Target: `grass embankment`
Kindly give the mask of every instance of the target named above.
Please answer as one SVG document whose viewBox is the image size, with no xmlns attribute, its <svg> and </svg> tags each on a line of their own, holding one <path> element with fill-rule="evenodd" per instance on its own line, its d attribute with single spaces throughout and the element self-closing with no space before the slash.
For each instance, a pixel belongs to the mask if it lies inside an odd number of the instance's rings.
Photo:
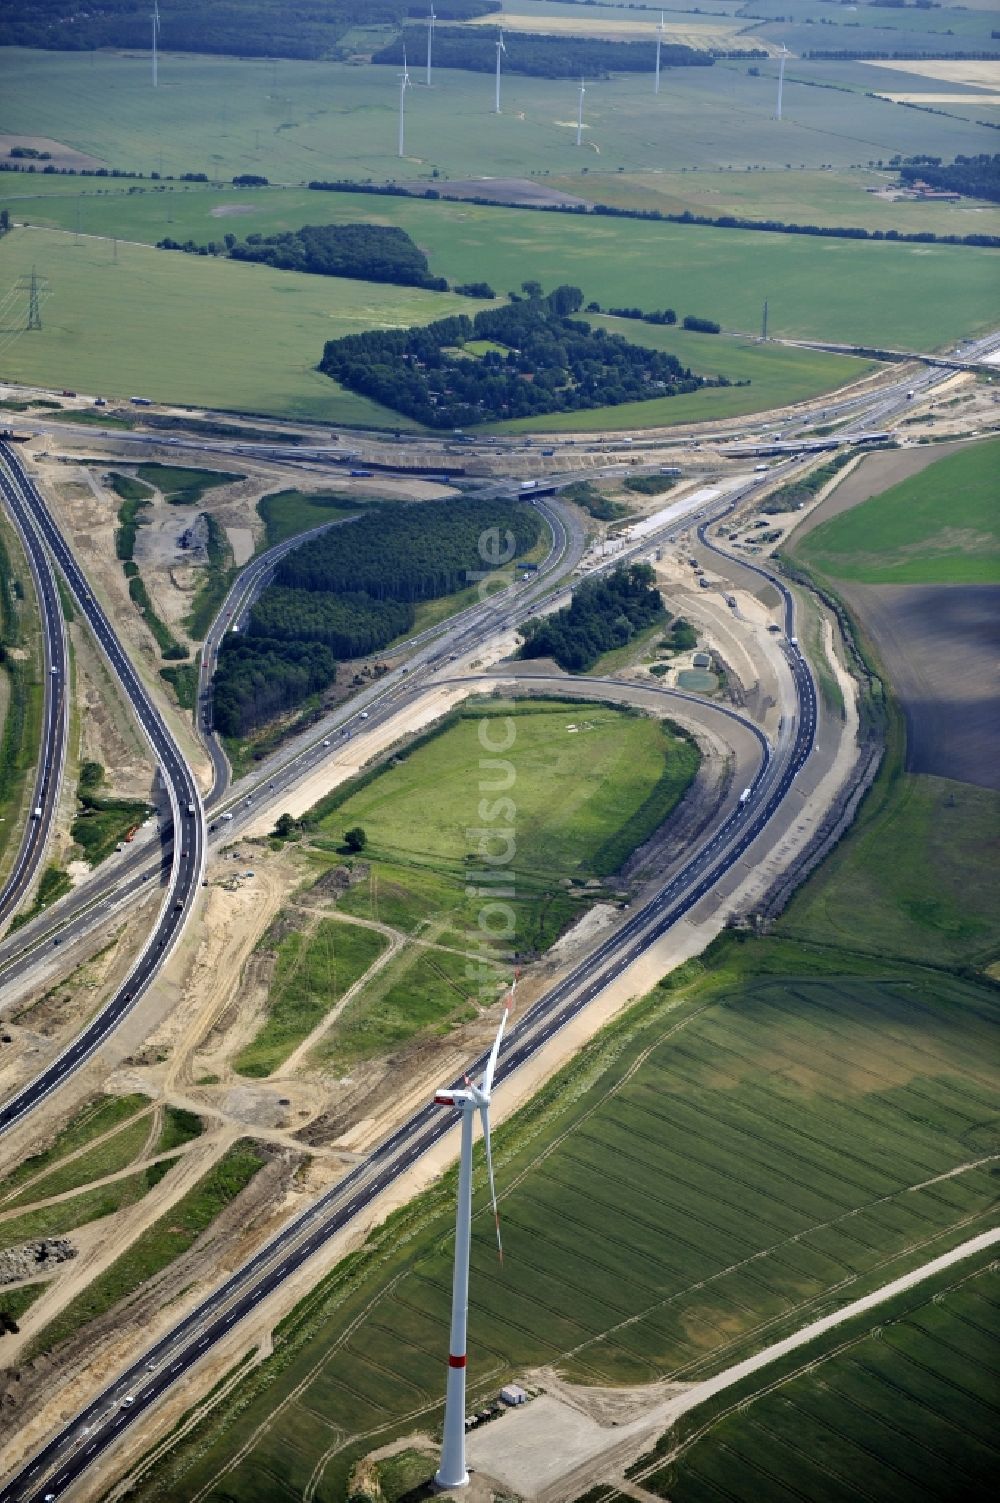
<svg viewBox="0 0 1000 1503">
<path fill-rule="evenodd" d="M 249 1183 L 266 1161 L 249 1139 L 239 1140 L 193 1187 L 81 1293 L 72 1300 L 34 1339 L 25 1355 L 27 1361 L 76 1333 L 87 1323 L 106 1312 L 158 1272 L 182 1255 Z"/>
<path fill-rule="evenodd" d="M 90 865 L 94 867 L 113 853 L 117 846 L 153 812 L 152 807 L 143 801 L 104 797 L 99 792 L 104 780 L 104 768 L 97 762 L 86 762 L 81 765 L 77 797 L 80 806 L 70 830 L 71 836 Z"/>
<path fill-rule="evenodd" d="M 32 1204 L 82 1187 L 125 1168 L 140 1156 L 153 1158 L 182 1146 L 202 1133 L 200 1118 L 183 1109 L 168 1106 L 164 1109 L 162 1122 L 147 1155 L 143 1153 L 150 1138 L 151 1128 L 150 1114 L 145 1111 L 138 1120 L 131 1120 L 106 1140 L 30 1183 L 27 1188 L 3 1204 L 5 1209 Z M 166 1165 L 159 1172 L 166 1173 Z"/>
<path fill-rule="evenodd" d="M 28 1179 L 56 1164 L 68 1155 L 84 1147 L 88 1143 L 130 1120 L 139 1111 L 150 1104 L 148 1098 L 140 1093 L 125 1096 L 101 1097 L 85 1105 L 57 1135 L 50 1146 L 20 1162 L 0 1183 L 0 1195 L 5 1195 Z"/>
<path fill-rule="evenodd" d="M 193 711 L 196 705 L 198 682 L 198 669 L 194 664 L 186 663 L 160 669 L 160 677 L 172 686 L 180 708 Z"/>
<path fill-rule="evenodd" d="M 306 493 L 292 488 L 262 497 L 257 504 L 257 511 L 265 525 L 265 547 L 269 548 L 291 537 L 311 529 L 356 513 L 360 503 L 351 497 L 337 493 Z"/>
<path fill-rule="evenodd" d="M 111 486 L 122 499 L 118 514 L 119 525 L 115 535 L 116 556 L 121 560 L 127 580 L 130 598 L 139 609 L 164 659 L 184 659 L 188 653 L 156 612 L 134 558 L 137 529 L 149 520 L 143 516 L 143 511 L 151 505 L 152 487 L 133 477 L 114 473 L 111 477 Z M 138 468 L 157 470 L 159 466 L 151 465 Z"/>
<path fill-rule="evenodd" d="M 28 565 L 16 534 L 4 519 L 0 518 L 0 703 L 0 864 L 11 850 L 16 850 L 22 827 L 22 817 L 28 813 L 27 802 L 30 781 L 36 767 L 41 728 L 43 698 L 37 601 Z"/>
<path fill-rule="evenodd" d="M 929 1503 L 950 1503 L 987 1496 L 1000 1461 L 994 1410 L 978 1376 L 988 1371 L 1000 1332 L 994 1268 L 988 1252 L 955 1267 L 836 1330 L 693 1411 L 662 1442 L 663 1450 L 682 1454 L 656 1468 L 651 1454 L 629 1470 L 645 1489 L 677 1503 L 708 1503 L 723 1496 L 735 1503 L 794 1497 L 846 1503 L 859 1497 L 859 1475 L 865 1496 L 882 1499 L 922 1498 Z"/>
<path fill-rule="evenodd" d="M 276 946 L 276 965 L 268 999 L 266 1019 L 254 1038 L 233 1060 L 235 1070 L 244 1076 L 263 1077 L 275 1072 L 293 1050 L 313 1030 L 386 948 L 387 941 L 382 934 L 362 926 L 325 918 L 306 932 L 297 931 L 285 936 Z"/>
<path fill-rule="evenodd" d="M 797 1328 L 837 1300 L 856 1298 L 988 1225 L 993 1199 L 988 1165 L 972 1166 L 996 1138 L 984 1121 L 984 1105 L 998 1082 L 987 1044 L 997 1012 L 993 990 L 909 966 L 841 955 L 783 940 L 726 936 L 606 1031 L 494 1137 L 507 1265 L 518 1277 L 497 1288 L 491 1222 L 485 1213 L 474 1220 L 470 1320 L 472 1404 L 525 1366 L 553 1365 L 573 1381 L 610 1385 L 702 1378 Z M 323 1451 L 323 1489 L 337 1497 L 359 1455 L 390 1439 L 438 1422 L 442 1387 L 428 1354 L 445 1348 L 449 1299 L 454 1173 L 441 1184 L 389 1219 L 359 1254 L 344 1261 L 278 1330 L 274 1355 L 216 1415 L 188 1438 L 139 1494 L 164 1500 L 193 1495 L 240 1453 L 224 1480 L 226 1494 L 247 1503 L 265 1499 L 279 1474 L 290 1491 L 304 1487 Z M 988 1377 L 981 1368 L 968 1381 L 981 1394 Z M 309 1418 L 317 1411 L 328 1417 L 321 1438 Z M 475 1206 L 486 1205 L 479 1164 Z"/>
<path fill-rule="evenodd" d="M 45 1290 L 47 1286 L 45 1282 L 39 1282 L 0 1292 L 0 1339 L 12 1325 L 16 1329 L 17 1320 Z"/>
<path fill-rule="evenodd" d="M 185 629 L 194 640 L 199 641 L 204 639 L 237 572 L 234 565 L 233 552 L 225 529 L 212 514 L 201 513 L 206 529 L 207 565 L 184 623 Z"/>
<path fill-rule="evenodd" d="M 191 467 L 166 465 L 156 462 L 150 462 L 137 465 L 137 474 L 141 482 L 159 490 L 168 504 L 188 506 L 196 505 L 208 490 L 244 479 L 243 474 L 202 469 Z"/>
<path fill-rule="evenodd" d="M 987 440 L 945 456 L 913 476 L 817 526 L 798 546 L 796 552 L 810 565 L 828 576 L 867 583 L 912 584 L 975 584 L 1000 582 L 1000 516 L 996 502 L 1000 462 L 1000 440 Z"/>
<path fill-rule="evenodd" d="M 47 907 L 72 889 L 72 881 L 67 872 L 55 864 L 49 863 L 43 869 L 32 905 L 15 915 L 10 925 L 11 931 L 21 927 L 44 911 Z"/>
<path fill-rule="evenodd" d="M 80 1227 L 138 1203 L 164 1176 L 171 1167 L 171 1162 L 161 1162 L 103 1185 L 95 1186 L 51 1205 L 27 1211 L 0 1221 L 0 1248 L 14 1246 L 34 1239 L 65 1236 Z"/>
</svg>

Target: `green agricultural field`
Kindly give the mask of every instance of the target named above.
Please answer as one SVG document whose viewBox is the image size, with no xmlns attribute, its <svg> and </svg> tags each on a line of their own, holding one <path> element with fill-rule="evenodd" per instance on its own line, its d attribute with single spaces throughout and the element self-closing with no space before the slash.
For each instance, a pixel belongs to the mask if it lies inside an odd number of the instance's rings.
<svg viewBox="0 0 1000 1503">
<path fill-rule="evenodd" d="M 892 957 L 917 959 L 932 964 L 959 965 L 970 960 L 985 965 L 1000 950 L 1000 876 L 990 851 L 1000 834 L 1000 794 L 946 778 L 902 773 L 881 779 L 850 835 L 795 897 L 778 924 L 782 932 L 802 940 Z"/>
<path fill-rule="evenodd" d="M 471 1406 L 525 1366 L 554 1365 L 571 1380 L 612 1385 L 707 1377 L 843 1300 L 857 1298 L 989 1225 L 993 1202 L 989 1165 L 973 1162 L 996 1148 L 995 1131 L 984 1126 L 998 1082 L 989 1042 L 997 1005 L 993 990 L 907 967 L 832 964 L 826 953 L 772 940 L 725 939 L 715 945 L 711 969 L 694 963 L 606 1033 L 494 1138 L 507 1272 L 499 1281 L 480 1161 L 475 1196 L 470 1313 Z M 141 1499 L 267 1500 L 298 1497 L 311 1477 L 317 1500 L 340 1500 L 354 1459 L 398 1435 L 431 1428 L 440 1418 L 450 1285 L 454 1174 L 388 1221 L 360 1257 L 340 1266 L 278 1331 L 274 1357 L 177 1450 L 138 1491 Z"/>
<path fill-rule="evenodd" d="M 399 428 L 408 424 L 370 402 L 343 391 L 316 370 L 325 339 L 371 327 L 416 324 L 481 306 L 469 299 L 412 289 L 287 273 L 119 243 L 116 257 L 110 242 L 36 230 L 17 230 L 0 239 L 0 286 L 6 288 L 34 265 L 48 288 L 42 306 L 43 329 L 29 332 L 7 322 L 3 338 L 4 374 L 7 380 L 107 394 L 114 393 L 301 418 Z"/>
<path fill-rule="evenodd" d="M 259 1031 L 234 1059 L 234 1069 L 243 1076 L 264 1077 L 279 1069 L 293 1049 L 315 1029 L 386 948 L 388 942 L 382 934 L 367 927 L 328 918 L 303 931 L 296 931 L 279 941 L 276 966 L 269 993 L 266 1016 Z"/>
<path fill-rule="evenodd" d="M 668 70 L 660 97 L 653 101 L 649 75 L 622 76 L 587 84 L 584 147 L 575 147 L 576 82 L 506 75 L 501 116 L 493 116 L 493 78 L 485 74 L 436 69 L 434 90 L 413 89 L 407 104 L 406 158 L 397 157 L 398 79 L 395 67 L 162 54 L 159 89 L 150 89 L 148 57 L 113 52 L 63 53 L 6 48 L 0 81 L 5 129 L 59 139 L 122 170 L 176 174 L 198 170 L 223 180 L 248 171 L 287 184 L 322 176 L 382 180 L 480 176 L 581 175 L 581 169 L 678 170 L 683 167 L 846 166 L 926 151 L 944 157 L 994 150 L 993 132 L 955 114 L 932 115 L 867 98 L 862 86 L 814 88 L 839 66 L 797 60 L 786 76 L 784 120 L 774 121 L 774 67 L 766 64 L 752 77 L 747 64 Z M 856 68 L 868 75 L 867 89 L 906 89 L 909 76 Z M 242 225 L 220 221 L 215 238 Z M 816 29 L 805 29 L 816 46 Z"/>
<path fill-rule="evenodd" d="M 768 298 L 771 334 L 931 348 L 993 325 L 1000 316 L 995 251 L 978 248 L 861 242 L 577 216 L 440 201 L 274 189 L 241 194 L 231 189 L 122 193 L 112 188 L 98 198 L 90 182 L 81 212 L 90 233 L 154 241 L 164 234 L 162 215 L 169 211 L 173 238 L 218 239 L 220 223 L 263 234 L 313 223 L 371 222 L 400 225 L 427 252 L 432 271 L 456 283 L 486 279 L 499 293 L 518 288 L 527 275 L 550 287 L 570 281 L 604 307 L 628 304 L 713 317 L 729 330 L 757 333 L 764 299 Z M 326 338 L 387 322 L 422 322 L 458 310 L 473 313 L 482 303 L 404 289 L 271 272 L 267 269 L 160 252 L 173 271 L 161 295 L 179 297 L 183 266 L 195 267 L 190 295 L 195 300 L 225 286 L 225 309 L 236 314 L 251 285 L 254 313 L 281 334 L 274 352 L 279 363 L 301 347 L 279 323 L 292 286 L 303 317 L 316 308 L 319 347 L 310 344 L 302 379 L 326 380 L 311 371 Z M 15 233 L 0 245 L 0 286 L 5 281 L 12 244 L 62 244 L 63 254 L 45 274 L 75 267 L 75 258 L 111 260 L 107 244 L 39 236 L 25 242 Z M 237 393 L 254 377 L 257 358 L 228 328 L 228 337 L 251 369 L 230 371 Z M 57 197 L 33 202 L 32 212 L 67 218 L 67 201 Z M 206 350 L 221 333 L 217 317 L 207 309 Z M 22 273 L 26 250 L 10 266 L 9 282 Z M 317 406 L 310 414 L 344 420 Z M 239 273 L 239 284 L 215 279 Z M 99 281 L 92 295 L 109 296 Z M 214 214 L 244 209 L 219 221 Z"/>
<path fill-rule="evenodd" d="M 1000 582 L 1000 513 L 996 504 L 1000 474 L 1000 440 L 973 444 L 941 459 L 914 475 L 822 524 L 805 537 L 797 550 L 810 566 L 841 579 L 870 583 L 913 584 L 979 584 Z"/>
<path fill-rule="evenodd" d="M 661 1444 L 683 1447 L 676 1461 L 655 1468 L 648 1462 L 631 1472 L 645 1489 L 677 1503 L 715 1503 L 721 1496 L 738 1503 L 804 1498 L 844 1503 L 862 1496 L 884 1500 L 923 1499 L 930 1503 L 955 1503 L 988 1495 L 1000 1464 L 994 1396 L 984 1386 L 1000 1331 L 995 1265 L 981 1255 L 920 1286 L 772 1368 L 685 1417 L 680 1430 Z"/>
<path fill-rule="evenodd" d="M 833 172 L 790 167 L 764 172 L 713 171 L 710 167 L 693 171 L 603 172 L 592 167 L 585 179 L 578 175 L 549 180 L 551 185 L 589 201 L 629 209 L 676 214 L 687 212 L 715 217 L 731 215 L 741 218 L 810 225 L 859 227 L 870 230 L 897 230 L 904 233 L 929 232 L 940 235 L 1000 234 L 1000 206 L 966 199 L 956 204 L 883 199 L 866 190 L 885 188 L 898 178 L 894 170 L 863 168 Z"/>
<path fill-rule="evenodd" d="M 137 466 L 137 474 L 141 482 L 158 489 L 169 504 L 178 505 L 196 505 L 207 491 L 245 478 L 242 474 L 194 468 L 183 466 L 173 466 L 152 462 Z"/>
<path fill-rule="evenodd" d="M 585 882 L 612 877 L 628 855 L 666 819 L 696 773 L 699 757 L 693 745 L 657 721 L 597 704 L 519 701 L 515 708 L 486 705 L 457 714 L 442 732 L 431 736 L 357 791 L 319 805 L 321 832 L 338 840 L 353 826 L 362 825 L 369 839 L 364 858 L 374 861 L 374 877 L 352 889 L 340 907 L 389 922 L 378 874 L 383 861 L 420 890 L 425 875 L 431 878 L 432 895 L 421 917 L 431 917 L 439 901 L 454 931 L 464 935 L 463 949 L 479 947 L 478 917 L 484 899 L 465 893 L 467 874 L 495 861 L 508 873 L 513 895 L 504 899 L 504 945 L 525 952 L 546 949 L 587 895 Z M 501 757 L 501 752 L 484 752 L 490 743 L 504 747 L 498 769 L 482 769 L 483 756 Z"/>
<path fill-rule="evenodd" d="M 266 547 L 270 548 L 278 543 L 307 530 L 357 513 L 358 502 L 349 497 L 336 493 L 306 493 L 292 488 L 262 497 L 257 504 L 257 511 L 264 523 Z"/>
</svg>

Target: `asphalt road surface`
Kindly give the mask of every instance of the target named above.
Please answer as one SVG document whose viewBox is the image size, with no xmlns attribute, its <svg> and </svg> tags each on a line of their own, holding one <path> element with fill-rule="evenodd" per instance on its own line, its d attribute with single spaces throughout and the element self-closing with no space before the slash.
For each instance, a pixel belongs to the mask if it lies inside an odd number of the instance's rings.
<svg viewBox="0 0 1000 1503">
<path fill-rule="evenodd" d="M 135 1005 L 165 961 L 183 929 L 195 901 L 205 864 L 205 822 L 200 796 L 194 777 L 99 603 L 93 598 L 85 578 L 42 498 L 9 445 L 0 442 L 0 459 L 5 461 L 24 509 L 62 572 L 112 671 L 132 706 L 157 761 L 171 801 L 174 834 L 172 863 L 165 901 L 139 959 L 126 980 L 78 1036 L 41 1073 L 0 1106 L 0 1135 L 24 1118 L 94 1053 Z"/>
<path fill-rule="evenodd" d="M 0 459 L 0 491 L 27 555 L 39 606 L 42 632 L 43 711 L 38 760 L 31 797 L 30 812 L 14 864 L 0 892 L 0 923 L 17 909 L 31 883 L 44 856 L 61 789 L 69 729 L 68 654 L 61 603 L 51 563 L 14 478 Z"/>
</svg>

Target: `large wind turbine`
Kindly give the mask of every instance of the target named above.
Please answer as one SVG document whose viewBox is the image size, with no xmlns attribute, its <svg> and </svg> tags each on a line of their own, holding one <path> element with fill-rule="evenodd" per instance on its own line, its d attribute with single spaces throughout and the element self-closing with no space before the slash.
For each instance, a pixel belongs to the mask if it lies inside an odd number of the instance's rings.
<svg viewBox="0 0 1000 1503">
<path fill-rule="evenodd" d="M 775 119 L 779 121 L 782 119 L 782 106 L 783 82 L 785 63 L 788 53 L 784 43 L 783 42 L 781 52 L 779 55 L 779 68 Z"/>
<path fill-rule="evenodd" d="M 405 133 L 405 90 L 412 86 L 407 67 L 406 51 L 404 47 L 403 70 L 400 76 L 400 91 L 398 137 L 398 155 L 401 159 L 404 155 Z"/>
<path fill-rule="evenodd" d="M 436 17 L 432 0 L 428 20 L 426 72 L 426 86 L 431 88 L 432 78 L 432 52 L 433 32 L 436 21 Z"/>
<path fill-rule="evenodd" d="M 576 144 L 578 147 L 582 144 L 583 116 L 585 88 L 584 80 L 581 78 L 579 89 L 577 129 L 576 134 Z"/>
<path fill-rule="evenodd" d="M 660 20 L 656 28 L 657 34 L 655 71 L 654 94 L 658 95 L 660 91 L 661 57 L 661 50 L 664 27 L 664 14 L 661 12 Z"/>
<path fill-rule="evenodd" d="M 471 1224 L 473 1131 L 475 1112 L 481 1116 L 491 1200 L 495 1217 L 498 1251 L 502 1262 L 502 1248 L 492 1163 L 489 1109 L 492 1086 L 500 1047 L 516 983 L 512 987 L 479 1087 L 466 1077 L 466 1089 L 441 1089 L 434 1097 L 435 1104 L 456 1109 L 461 1113 L 461 1150 L 457 1198 L 454 1271 L 445 1415 L 440 1464 L 434 1480 L 440 1488 L 462 1487 L 468 1483 L 465 1453 L 466 1351 Z"/>
<path fill-rule="evenodd" d="M 158 9 L 158 0 L 154 0 L 154 8 L 152 18 L 152 84 L 154 88 L 158 87 L 158 38 L 160 26 L 160 21 Z"/>
<path fill-rule="evenodd" d="M 498 116 L 501 112 L 501 54 L 506 52 L 501 28 L 498 33 L 496 60 L 495 91 L 495 104 L 494 111 Z"/>
</svg>

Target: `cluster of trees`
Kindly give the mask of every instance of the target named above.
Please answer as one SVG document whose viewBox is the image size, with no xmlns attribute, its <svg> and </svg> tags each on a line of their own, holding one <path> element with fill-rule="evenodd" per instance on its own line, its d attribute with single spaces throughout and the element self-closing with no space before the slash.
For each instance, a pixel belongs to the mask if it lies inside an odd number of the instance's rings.
<svg viewBox="0 0 1000 1503">
<path fill-rule="evenodd" d="M 614 42 L 601 39 L 512 32 L 505 32 L 504 70 L 510 73 L 549 78 L 581 77 L 600 79 L 619 72 L 646 72 L 651 68 L 656 39 L 651 26 L 649 42 Z M 434 38 L 434 59 L 437 66 L 489 73 L 496 65 L 496 37 L 484 28 L 457 28 L 437 26 Z M 673 43 L 661 46 L 661 67 L 712 66 L 712 55 Z M 373 64 L 401 65 L 408 35 L 404 32 L 371 57 Z M 414 56 L 413 40 L 410 36 L 409 56 Z"/>
<path fill-rule="evenodd" d="M 655 574 L 648 564 L 635 564 L 625 568 L 619 568 L 606 577 L 585 582 L 574 592 L 571 604 L 552 615 L 527 622 L 521 632 L 523 643 L 520 654 L 524 658 L 551 657 L 567 671 L 584 671 L 591 667 L 602 653 L 626 645 L 635 634 L 666 616 L 662 598 L 654 586 Z"/>
<path fill-rule="evenodd" d="M 993 202 L 1000 202 L 1000 154 L 980 154 L 972 157 L 958 155 L 951 164 L 942 165 L 939 158 L 918 165 L 904 164 L 899 168 L 901 180 L 910 183 L 921 180 L 936 189 L 955 192 Z"/>
<path fill-rule="evenodd" d="M 677 321 L 676 311 L 672 309 L 656 310 L 647 313 L 635 306 L 627 307 L 609 307 L 607 312 L 614 316 L 642 321 L 650 324 L 663 325 L 674 325 Z M 600 305 L 595 302 L 587 305 L 587 311 L 597 312 L 601 311 Z"/>
<path fill-rule="evenodd" d="M 462 314 L 411 330 L 372 331 L 327 342 L 319 368 L 343 385 L 434 428 L 460 427 L 486 421 L 585 409 L 693 391 L 708 383 L 690 372 L 672 354 L 643 348 L 569 317 L 583 304 L 580 289 L 563 285 L 545 297 L 538 283 L 522 283 L 526 295 L 501 308 L 484 310 L 471 319 Z M 470 341 L 486 340 L 499 347 L 474 358 L 462 348 Z"/>
<path fill-rule="evenodd" d="M 509 534 L 514 557 L 531 549 L 538 541 L 543 523 L 534 508 L 516 502 L 460 499 L 421 506 L 390 503 L 369 509 L 356 523 L 303 543 L 278 564 L 275 579 L 252 609 L 246 633 L 225 635 L 214 680 L 213 707 L 215 726 L 225 736 L 245 735 L 329 687 L 336 675 L 337 661 L 377 651 L 414 624 L 414 602 L 453 593 L 507 557 Z"/>
<path fill-rule="evenodd" d="M 278 641 L 262 637 L 227 634 L 223 640 L 213 683 L 213 718 L 216 729 L 226 736 L 244 735 L 328 687 L 336 676 L 336 661 L 330 648 L 321 642 L 292 640 Z"/>
<path fill-rule="evenodd" d="M 511 534 L 514 558 L 532 549 L 541 535 L 541 519 L 535 509 L 515 501 L 462 499 L 423 504 L 387 504 L 370 510 L 350 526 L 331 531 L 289 553 L 276 567 L 275 585 L 299 590 L 349 594 L 362 591 L 376 601 L 418 602 L 452 593 L 467 586 L 470 576 L 491 566 L 490 548 L 495 562 L 505 534 Z"/>
<path fill-rule="evenodd" d="M 426 7 L 411 0 L 263 0 L 218 0 L 208 5 L 202 0 L 172 0 L 162 15 L 161 44 L 165 50 L 254 57 L 325 58 L 341 55 L 340 41 L 351 28 L 367 25 L 400 25 L 408 14 L 426 14 Z M 84 7 L 79 0 L 8 0 L 0 18 L 0 44 L 64 50 L 90 50 L 106 47 L 148 49 L 150 41 L 150 6 L 137 5 L 137 0 L 101 0 L 100 6 Z M 443 0 L 436 13 L 449 20 L 462 20 L 487 13 L 496 7 L 488 0 Z"/>
<path fill-rule="evenodd" d="M 182 243 L 167 236 L 156 243 L 158 248 L 202 255 L 225 255 L 234 260 L 265 264 L 280 269 L 334 277 L 344 277 L 443 291 L 447 290 L 447 280 L 429 273 L 427 258 L 402 228 L 362 223 L 340 225 L 312 226 L 268 236 L 253 233 L 240 243 L 233 233 L 227 233 L 222 244 L 212 241 L 202 246 L 190 239 Z M 484 282 L 457 289 L 471 296 L 496 296 Z"/>
<path fill-rule="evenodd" d="M 304 226 L 300 229 L 264 237 L 253 233 L 242 243 L 227 235 L 226 244 L 230 257 L 235 260 L 261 262 L 278 268 L 329 276 L 351 277 L 376 282 L 412 286 L 442 291 L 447 289 L 446 279 L 430 275 L 426 256 L 402 228 L 364 223 L 352 223 L 342 225 Z"/>
<path fill-rule="evenodd" d="M 414 608 L 410 602 L 374 598 L 363 592 L 335 593 L 315 590 L 275 587 L 266 591 L 251 613 L 250 633 L 274 640 L 303 640 L 324 642 L 339 658 L 351 658 L 375 651 L 411 627 L 414 620 Z"/>
</svg>

